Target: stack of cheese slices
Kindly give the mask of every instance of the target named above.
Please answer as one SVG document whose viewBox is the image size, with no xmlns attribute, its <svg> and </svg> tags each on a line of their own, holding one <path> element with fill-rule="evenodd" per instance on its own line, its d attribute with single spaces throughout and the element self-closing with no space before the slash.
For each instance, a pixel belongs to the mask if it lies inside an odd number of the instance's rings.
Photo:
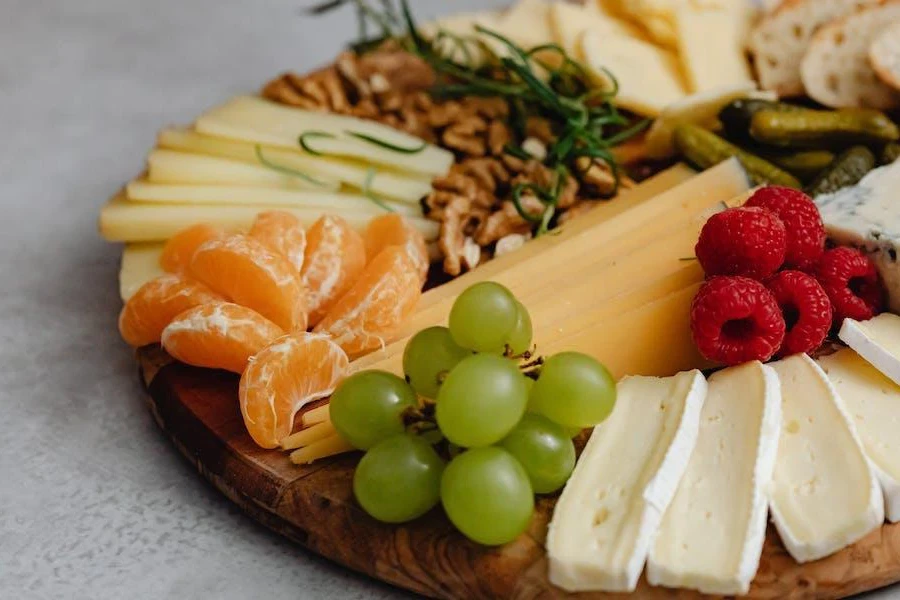
<svg viewBox="0 0 900 600">
<path fill-rule="evenodd" d="M 755 362 L 721 370 L 706 380 L 699 371 L 682 372 L 672 377 L 625 377 L 618 385 L 618 401 L 612 417 L 596 428 L 555 510 L 547 541 L 551 582 L 567 590 L 634 591 L 644 563 L 650 584 L 694 589 L 711 594 L 746 594 L 758 567 L 769 514 L 787 550 L 800 563 L 823 558 L 851 544 L 882 525 L 886 514 L 890 521 L 900 520 L 900 353 L 900 317 L 887 312 L 867 322 L 846 321 L 839 335 L 850 347 L 818 360 L 799 354 L 765 365 Z"/>
</svg>

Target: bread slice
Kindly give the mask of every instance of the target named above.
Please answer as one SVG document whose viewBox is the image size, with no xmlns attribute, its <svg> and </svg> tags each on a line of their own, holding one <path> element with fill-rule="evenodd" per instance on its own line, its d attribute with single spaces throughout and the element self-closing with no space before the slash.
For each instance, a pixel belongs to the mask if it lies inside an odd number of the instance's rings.
<svg viewBox="0 0 900 600">
<path fill-rule="evenodd" d="M 749 48 L 753 58 L 761 88 L 775 91 L 781 96 L 797 96 L 805 93 L 800 73 L 800 63 L 817 28 L 835 19 L 851 13 L 865 6 L 877 5 L 880 0 L 784 0 L 775 10 L 767 15 L 754 27 L 749 40 Z"/>
<path fill-rule="evenodd" d="M 900 20 L 885 28 L 875 39 L 869 47 L 868 58 L 871 66 L 881 81 L 900 91 Z"/>
<path fill-rule="evenodd" d="M 900 92 L 886 84 L 878 78 L 868 60 L 869 46 L 891 23 L 900 20 L 900 0 L 891 0 L 880 5 L 869 7 L 831 22 L 816 31 L 801 64 L 801 78 L 808 95 L 815 100 L 829 107 L 866 107 L 880 109 L 900 108 Z"/>
</svg>

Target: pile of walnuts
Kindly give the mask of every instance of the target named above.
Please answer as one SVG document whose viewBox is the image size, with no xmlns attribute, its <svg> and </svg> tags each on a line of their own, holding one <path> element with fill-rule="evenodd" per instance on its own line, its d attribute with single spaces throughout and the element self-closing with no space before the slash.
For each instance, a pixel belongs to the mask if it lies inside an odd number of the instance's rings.
<svg viewBox="0 0 900 600">
<path fill-rule="evenodd" d="M 435 83 L 435 73 L 424 61 L 396 46 L 388 44 L 374 52 L 363 54 L 343 52 L 331 66 L 304 76 L 287 73 L 268 83 L 261 93 L 270 100 L 310 110 L 320 110 L 378 121 L 451 150 L 457 159 L 448 174 L 432 181 L 433 191 L 421 200 L 425 216 L 442 224 L 438 244 L 446 274 L 456 276 L 488 258 L 516 249 L 530 237 L 534 224 L 523 218 L 509 198 L 512 187 L 520 183 L 531 183 L 547 187 L 553 175 L 541 162 L 554 138 L 550 123 L 538 117 L 528 117 L 523 147 L 534 159 L 523 160 L 505 152 L 504 147 L 513 139 L 508 124 L 508 107 L 503 99 L 476 97 L 437 101 L 427 92 Z M 558 222 L 563 222 L 589 210 L 597 199 L 608 198 L 615 188 L 615 180 L 606 162 L 587 160 L 578 166 L 579 177 L 568 179 L 557 205 Z M 540 214 L 544 205 L 526 192 L 522 196 L 521 206 L 526 212 Z M 627 186 L 632 182 L 623 178 L 620 185 Z"/>
</svg>

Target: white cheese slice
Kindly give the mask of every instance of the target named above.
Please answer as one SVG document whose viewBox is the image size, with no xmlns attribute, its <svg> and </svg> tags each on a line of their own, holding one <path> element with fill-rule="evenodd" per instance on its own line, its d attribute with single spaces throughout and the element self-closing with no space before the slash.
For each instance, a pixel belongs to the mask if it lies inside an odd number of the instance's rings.
<svg viewBox="0 0 900 600">
<path fill-rule="evenodd" d="M 862 441 L 865 452 L 870 461 L 881 484 L 888 518 L 892 522 L 900 522 L 900 434 L 900 387 L 886 377 L 851 349 L 843 349 L 834 354 L 820 358 L 818 362 L 837 390 L 851 418 Z"/>
<path fill-rule="evenodd" d="M 122 255 L 119 275 L 120 295 L 123 301 L 127 301 L 139 288 L 149 281 L 165 273 L 160 264 L 160 258 L 164 244 L 160 243 L 132 243 L 125 246 Z"/>
<path fill-rule="evenodd" d="M 883 313 L 867 321 L 858 321 L 851 319 L 845 319 L 839 332 L 839 338 L 885 375 L 896 383 L 900 384 L 900 317 L 891 313 Z"/>
<path fill-rule="evenodd" d="M 595 429 L 556 507 L 547 538 L 551 582 L 567 591 L 629 591 L 634 590 L 662 516 L 671 500 L 690 457 L 698 432 L 700 411 L 706 395 L 707 384 L 701 373 L 695 370 L 664 378 L 638 376 L 625 378 L 617 385 L 617 404 L 610 418 Z"/>
<path fill-rule="evenodd" d="M 554 41 L 573 57 L 579 60 L 583 59 L 582 50 L 580 40 L 584 32 L 591 31 L 603 34 L 613 34 L 629 37 L 642 38 L 642 32 L 632 24 L 619 19 L 604 11 L 596 3 L 575 4 L 567 2 L 554 2 L 550 8 L 550 21 L 554 36 Z"/>
<path fill-rule="evenodd" d="M 674 499 L 665 515 L 647 564 L 647 577 L 650 584 L 695 589 L 708 594 L 745 594 L 757 570 L 765 537 L 768 493 L 777 450 L 781 418 L 781 400 L 777 376 L 771 368 L 757 361 L 719 371 L 710 377 L 707 398 L 701 414 L 698 441 Z"/>
<path fill-rule="evenodd" d="M 687 88 L 679 69 L 678 60 L 674 53 L 637 38 L 589 30 L 584 32 L 581 39 L 582 54 L 591 77 L 600 85 L 608 86 L 610 82 L 608 73 L 612 73 L 618 84 L 618 92 L 615 97 L 616 104 L 645 116 L 656 117 L 666 106 L 687 95 Z"/>
<path fill-rule="evenodd" d="M 884 505 L 878 482 L 863 451 L 860 441 L 836 391 L 821 368 L 807 354 L 799 354 L 771 364 L 781 381 L 783 422 L 770 502 L 773 520 L 785 546 L 796 561 L 803 563 L 827 556 L 855 542 L 884 522 Z"/>
<path fill-rule="evenodd" d="M 890 311 L 900 312 L 900 267 L 897 262 L 900 251 L 900 218 L 898 218 L 897 205 L 900 200 L 900 160 L 891 164 L 875 169 L 866 175 L 857 185 L 845 188 L 833 193 L 818 196 L 815 201 L 820 210 L 829 237 L 839 244 L 853 246 L 861 249 L 874 261 L 888 293 Z"/>
</svg>

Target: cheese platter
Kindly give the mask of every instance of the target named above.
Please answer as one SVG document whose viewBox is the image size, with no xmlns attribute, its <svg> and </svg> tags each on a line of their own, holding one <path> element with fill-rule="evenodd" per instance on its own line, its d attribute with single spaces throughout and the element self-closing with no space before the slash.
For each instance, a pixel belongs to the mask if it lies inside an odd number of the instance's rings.
<svg viewBox="0 0 900 600">
<path fill-rule="evenodd" d="M 666 597 L 839 598 L 900 582 L 900 465 L 894 433 L 900 425 L 900 291 L 898 210 L 900 92 L 892 86 L 894 1 L 819 3 L 789 0 L 765 11 L 745 0 L 695 2 L 521 0 L 503 11 L 457 14 L 420 24 L 406 1 L 395 2 L 330 2 L 311 8 L 312 15 L 356 5 L 362 36 L 329 65 L 306 75 L 287 73 L 202 113 L 190 126 L 162 128 L 143 171 L 101 209 L 100 232 L 109 241 L 122 243 L 120 334 L 135 350 L 153 416 L 179 449 L 213 485 L 260 523 L 343 565 L 429 597 Z M 834 41 L 854 32 L 872 43 Z"/>
</svg>

